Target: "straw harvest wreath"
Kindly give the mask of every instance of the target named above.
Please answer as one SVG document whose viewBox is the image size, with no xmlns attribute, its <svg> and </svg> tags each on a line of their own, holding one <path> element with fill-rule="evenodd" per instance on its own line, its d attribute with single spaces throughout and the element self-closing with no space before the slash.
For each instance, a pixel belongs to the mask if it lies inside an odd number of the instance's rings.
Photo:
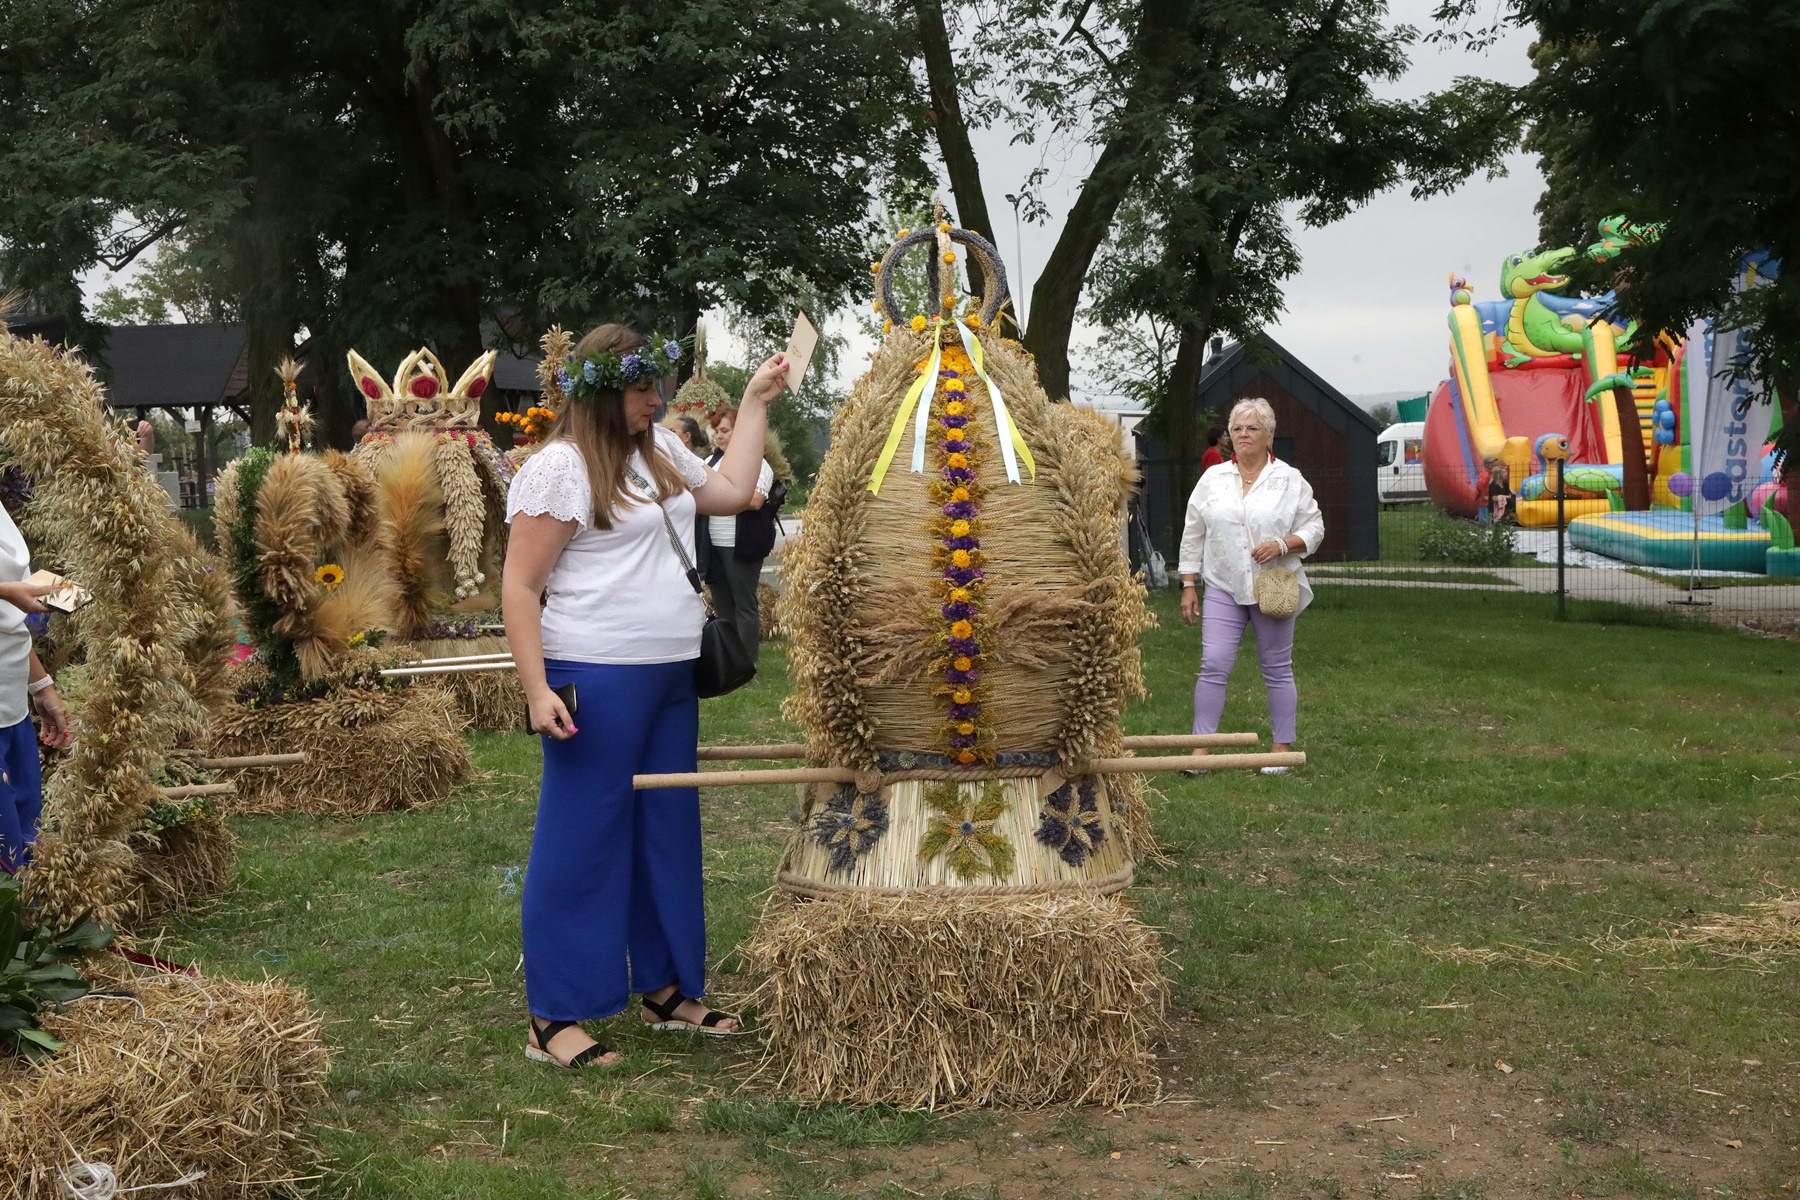
<svg viewBox="0 0 1800 1200">
<path fill-rule="evenodd" d="M 38 339 L 22 340 L 0 327 L 0 463 L 20 478 L 18 519 L 36 553 L 36 563 L 80 582 L 95 599 L 74 615 L 57 618 L 75 649 L 80 685 L 69 688 L 75 735 L 69 753 L 47 773 L 41 835 L 27 879 L 30 894 L 51 923 L 65 923 L 88 911 L 113 924 L 126 924 L 189 897 L 217 890 L 231 877 L 235 842 L 208 803 L 173 803 L 163 783 L 199 779 L 190 752 L 229 697 L 225 669 L 231 640 L 227 575 L 170 511 L 166 495 L 145 468 L 132 439 L 107 418 L 104 391 L 85 362 Z"/>
<path fill-rule="evenodd" d="M 63 929 L 87 913 L 123 926 L 229 883 L 236 845 L 217 814 L 183 796 L 228 785 L 158 786 L 199 766 L 192 747 L 227 698 L 226 660 L 231 643 L 226 569 L 188 535 L 122 429 L 107 420 L 104 392 L 83 361 L 42 341 L 16 338 L 0 325 L 0 466 L 12 473 L 18 517 L 42 564 L 80 582 L 95 599 L 65 622 L 78 684 L 68 690 L 75 735 L 68 757 L 47 774 L 42 832 L 23 881 L 38 921 Z M 134 969 L 120 959 L 90 955 L 78 967 L 94 992 L 42 1020 L 42 1031 L 68 1046 L 42 1063 L 0 1059 L 0 1175 L 20 1197 L 62 1196 L 103 1177 L 132 1192 L 182 1181 L 195 1200 L 223 1200 L 312 1174 L 319 1163 L 308 1112 L 323 1096 L 328 1059 L 304 994 L 277 982 L 255 984 Z"/>
<path fill-rule="evenodd" d="M 355 351 L 348 352 L 349 370 L 365 400 L 370 429 L 352 453 L 377 477 L 405 476 L 422 512 L 441 511 L 442 533 L 447 536 L 451 600 L 460 603 L 492 591 L 504 538 L 504 501 L 515 467 L 479 426 L 480 400 L 490 386 L 497 354 L 486 351 L 451 385 L 442 364 L 429 349 L 420 348 L 402 360 L 389 383 Z M 403 593 L 399 637 L 416 640 L 428 636 L 436 587 L 433 574 L 440 556 L 396 557 Z"/>
<path fill-rule="evenodd" d="M 780 617 L 790 639 L 787 714 L 806 734 L 804 746 L 702 747 L 701 759 L 807 759 L 808 767 L 637 777 L 637 787 L 784 781 L 808 785 L 777 875 L 778 893 L 743 952 L 768 1035 L 757 1078 L 803 1097 L 920 1106 L 1130 1101 L 1156 1093 L 1153 1052 L 1167 997 L 1155 938 L 1117 894 L 1132 881 L 1135 860 L 1152 852 L 1141 771 L 1257 765 L 1280 757 L 1242 754 L 1134 756 L 1133 751 L 1254 745 L 1253 734 L 1122 736 L 1122 708 L 1144 689 L 1137 639 L 1149 623 L 1143 591 L 1124 558 L 1119 528 L 1135 471 L 1110 421 L 1044 395 L 1029 355 L 995 328 L 1005 301 L 1005 271 L 990 243 L 941 219 L 933 229 L 904 233 L 874 267 L 886 338 L 837 416 L 801 531 L 785 550 Z M 929 246 L 931 314 L 898 311 L 893 275 L 908 250 Z M 982 265 L 986 288 L 975 310 L 962 312 L 950 277 L 964 252 Z"/>
</svg>

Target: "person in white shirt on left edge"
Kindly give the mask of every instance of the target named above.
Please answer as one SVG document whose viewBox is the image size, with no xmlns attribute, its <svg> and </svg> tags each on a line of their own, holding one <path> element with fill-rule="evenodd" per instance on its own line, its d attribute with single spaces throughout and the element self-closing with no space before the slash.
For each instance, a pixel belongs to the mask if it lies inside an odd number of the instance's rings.
<svg viewBox="0 0 1800 1200">
<path fill-rule="evenodd" d="M 730 620 L 753 662 L 758 658 L 760 645 L 760 608 L 758 590 L 763 560 L 740 557 L 737 553 L 739 515 L 715 516 L 708 517 L 708 540 L 710 548 L 707 559 L 706 578 L 711 587 L 719 615 Z M 745 512 L 753 512 L 763 507 L 773 487 L 773 471 L 766 459 L 761 459 L 753 496 Z M 728 410 L 719 416 L 714 427 L 714 441 L 720 457 L 729 449 L 737 421 L 737 410 Z"/>
<path fill-rule="evenodd" d="M 1227 429 L 1237 456 L 1204 472 L 1189 498 L 1178 566 L 1182 582 L 1181 611 L 1185 623 L 1202 622 L 1202 665 L 1195 688 L 1193 733 L 1217 733 L 1226 700 L 1227 686 L 1246 625 L 1255 626 L 1258 655 L 1268 697 L 1275 752 L 1290 750 L 1297 737 L 1297 690 L 1291 665 L 1295 620 L 1313 598 L 1300 559 L 1317 551 L 1325 528 L 1311 487 L 1297 469 L 1271 456 L 1276 421 L 1272 407 L 1262 398 L 1246 398 L 1232 408 Z M 1294 569 L 1300 589 L 1300 607 L 1292 617 L 1270 618 L 1256 606 L 1254 574 L 1269 565 Z M 1264 774 L 1284 774 L 1287 767 L 1264 767 Z M 1197 589 L 1204 583 L 1204 602 Z"/>
<path fill-rule="evenodd" d="M 0 870 L 13 874 L 28 863 L 41 809 L 41 785 L 37 739 L 51 746 L 66 745 L 70 738 L 70 720 L 52 679 L 35 654 L 25 614 L 45 612 L 41 598 L 57 590 L 53 585 L 35 585 L 24 582 L 30 572 L 29 551 L 20 532 L 4 509 L 0 509 Z M 35 710 L 41 729 L 30 719 Z"/>
</svg>

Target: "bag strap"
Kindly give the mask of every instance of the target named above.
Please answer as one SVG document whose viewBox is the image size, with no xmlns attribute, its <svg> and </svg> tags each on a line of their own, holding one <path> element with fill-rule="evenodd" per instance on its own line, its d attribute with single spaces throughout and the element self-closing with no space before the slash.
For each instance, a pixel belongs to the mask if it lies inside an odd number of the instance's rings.
<svg viewBox="0 0 1800 1200">
<path fill-rule="evenodd" d="M 698 572 L 669 516 L 660 494 L 648 480 L 627 463 L 625 470 L 626 478 L 642 491 L 654 496 L 670 543 L 683 566 L 686 577 L 696 594 L 706 595 Z"/>
</svg>

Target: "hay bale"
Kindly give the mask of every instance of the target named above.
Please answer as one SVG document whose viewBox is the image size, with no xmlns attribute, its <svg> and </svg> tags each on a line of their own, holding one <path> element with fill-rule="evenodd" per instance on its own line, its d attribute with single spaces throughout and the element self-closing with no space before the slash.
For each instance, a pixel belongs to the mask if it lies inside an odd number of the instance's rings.
<svg viewBox="0 0 1800 1200">
<path fill-rule="evenodd" d="M 98 957 L 83 968 L 101 990 L 125 995 L 86 998 L 45 1019 L 45 1029 L 67 1043 L 65 1049 L 40 1067 L 0 1060 L 0 1177 L 14 1181 L 7 1194 L 25 1200 L 65 1200 L 62 1172 L 78 1159 L 111 1167 L 122 1190 L 169 1183 L 199 1170 L 205 1175 L 175 1191 L 145 1195 L 180 1195 L 186 1200 L 241 1200 L 248 1195 L 298 1195 L 303 1181 L 318 1175 L 318 1152 L 309 1135 L 309 1110 L 324 1098 L 328 1057 L 304 994 L 282 984 L 194 978 L 130 969 L 117 959 Z"/>
<path fill-rule="evenodd" d="M 753 1081 L 799 1098 L 934 1109 L 995 1105 L 1030 1107 L 1059 1103 L 1123 1104 L 1154 1099 L 1159 1092 L 1152 1051 L 1166 1029 L 1167 989 L 1156 939 L 1122 900 L 1066 891 L 1032 896 L 854 894 L 823 900 L 774 899 L 744 953 L 756 986 L 745 1002 L 756 1009 L 768 1035 Z"/>
<path fill-rule="evenodd" d="M 229 808 L 236 812 L 356 815 L 421 807 L 443 800 L 471 771 L 469 750 L 461 735 L 463 720 L 451 699 L 443 690 L 422 688 L 343 687 L 319 699 L 228 711 L 214 725 L 211 753 L 219 757 L 304 751 L 310 758 L 303 765 L 220 773 L 238 786 Z"/>
<path fill-rule="evenodd" d="M 507 670 L 452 673 L 417 677 L 412 686 L 436 690 L 448 695 L 469 729 L 503 732 L 516 732 L 523 728 L 525 700 L 516 672 Z M 405 648 L 409 657 L 424 659 L 477 655 L 507 651 L 508 647 L 505 637 L 495 636 L 435 638 L 406 643 Z"/>
<path fill-rule="evenodd" d="M 132 839 L 137 851 L 132 888 L 125 902 L 132 926 L 171 913 L 183 911 L 198 902 L 220 894 L 234 881 L 238 839 L 217 811 L 200 810 L 184 823 L 155 831 L 142 831 Z"/>
</svg>

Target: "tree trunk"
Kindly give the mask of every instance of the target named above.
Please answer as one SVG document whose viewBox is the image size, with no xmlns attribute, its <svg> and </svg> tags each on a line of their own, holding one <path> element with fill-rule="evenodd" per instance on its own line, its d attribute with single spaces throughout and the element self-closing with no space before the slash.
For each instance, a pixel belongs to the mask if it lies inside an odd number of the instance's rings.
<svg viewBox="0 0 1800 1200">
<path fill-rule="evenodd" d="M 950 180 L 961 226 L 996 241 L 966 121 L 962 113 L 950 40 L 941 0 L 916 0 L 919 35 L 925 63 L 933 123 Z M 984 292 L 984 275 L 973 256 L 966 256 L 970 287 L 978 296 Z"/>
<path fill-rule="evenodd" d="M 1070 379 L 1068 346 L 1087 270 L 1109 231 L 1115 213 L 1142 172 L 1147 155 L 1160 138 L 1153 116 L 1166 100 L 1172 65 L 1183 58 L 1177 41 L 1185 35 L 1181 22 L 1188 6 L 1168 0 L 1147 0 L 1127 57 L 1137 64 L 1123 107 L 1032 290 L 1029 326 L 1022 341 L 1036 360 L 1041 382 L 1051 400 L 1068 398 Z"/>
</svg>

